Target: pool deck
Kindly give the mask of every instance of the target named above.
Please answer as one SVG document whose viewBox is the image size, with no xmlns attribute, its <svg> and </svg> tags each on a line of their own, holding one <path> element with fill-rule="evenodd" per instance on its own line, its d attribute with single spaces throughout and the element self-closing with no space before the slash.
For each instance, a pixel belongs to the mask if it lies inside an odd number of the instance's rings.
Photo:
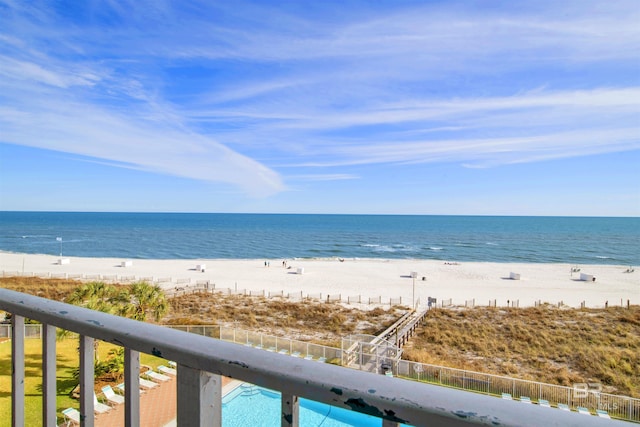
<svg viewBox="0 0 640 427">
<path fill-rule="evenodd" d="M 171 427 L 176 426 L 177 396 L 177 382 L 174 377 L 170 380 L 160 384 L 156 387 L 146 391 L 140 395 L 140 425 L 147 427 Z M 114 406 L 109 412 L 97 415 L 95 419 L 95 427 L 119 427 L 124 425 L 124 404 L 119 404 Z M 223 377 L 222 381 L 223 391 L 222 389 L 223 396 L 241 384 L 242 382 Z"/>
</svg>

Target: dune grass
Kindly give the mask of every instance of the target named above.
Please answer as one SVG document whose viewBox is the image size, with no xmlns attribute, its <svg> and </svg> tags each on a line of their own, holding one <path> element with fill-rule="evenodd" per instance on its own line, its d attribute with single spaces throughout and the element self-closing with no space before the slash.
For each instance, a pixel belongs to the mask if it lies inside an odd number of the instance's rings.
<svg viewBox="0 0 640 427">
<path fill-rule="evenodd" d="M 42 341 L 38 339 L 25 339 L 25 346 L 25 425 L 30 426 L 42 425 Z M 71 392 L 79 384 L 72 374 L 79 367 L 78 339 L 68 338 L 56 342 L 57 374 L 57 395 L 56 402 L 57 412 L 59 416 L 61 411 L 69 407 L 79 408 L 79 401 L 71 397 Z M 0 427 L 9 427 L 11 423 L 11 343 L 8 339 L 0 343 L 0 415 Z M 141 354 L 141 364 L 154 367 L 167 362 L 162 359 L 149 355 Z M 101 342 L 97 349 L 102 361 L 106 358 L 110 350 L 118 347 L 108 343 Z"/>
<path fill-rule="evenodd" d="M 171 308 L 170 313 L 162 320 L 166 324 L 176 325 L 185 324 L 218 324 L 228 326 L 236 326 L 268 334 L 283 335 L 293 339 L 308 340 L 321 344 L 339 346 L 342 337 L 354 333 L 377 334 L 395 322 L 406 311 L 400 307 L 394 307 L 387 309 L 377 308 L 366 311 L 336 303 L 330 303 L 308 300 L 297 302 L 279 298 L 249 297 L 238 295 L 230 295 L 198 293 L 169 299 Z"/>
<path fill-rule="evenodd" d="M 598 382 L 603 385 L 603 391 L 640 398 L 640 306 L 633 306 L 629 309 L 619 307 L 604 309 L 558 309 L 551 305 L 533 308 L 509 309 L 483 308 L 452 310 L 437 309 L 430 312 L 421 328 L 405 349 L 403 358 L 420 362 L 569 386 L 577 383 Z"/>
</svg>

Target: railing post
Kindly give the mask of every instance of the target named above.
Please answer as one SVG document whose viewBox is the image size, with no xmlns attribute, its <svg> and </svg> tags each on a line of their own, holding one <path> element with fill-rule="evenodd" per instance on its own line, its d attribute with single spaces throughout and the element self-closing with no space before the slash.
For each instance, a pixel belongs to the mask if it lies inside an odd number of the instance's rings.
<svg viewBox="0 0 640 427">
<path fill-rule="evenodd" d="M 80 418 L 82 427 L 94 427 L 94 339 L 88 336 L 80 335 L 80 376 L 79 380 L 80 386 Z"/>
<path fill-rule="evenodd" d="M 282 393 L 281 398 L 281 415 L 282 413 L 281 426 L 284 427 L 299 427 L 299 397 L 294 395 Z"/>
<path fill-rule="evenodd" d="M 220 427 L 222 424 L 222 415 L 221 411 L 222 401 L 222 389 L 221 384 L 222 380 L 221 376 L 191 368 L 182 364 L 178 364 L 177 387 L 177 425 L 184 426 L 202 427 L 207 426 Z"/>
<path fill-rule="evenodd" d="M 125 426 L 129 427 L 140 426 L 140 376 L 140 363 L 139 352 L 126 348 L 124 349 L 125 386 Z"/>
<path fill-rule="evenodd" d="M 12 427 L 25 426 L 24 409 L 24 397 L 25 387 L 24 383 L 25 375 L 25 361 L 24 338 L 24 317 L 13 314 L 11 318 L 12 334 L 11 347 L 12 345 L 12 393 L 11 397 L 12 405 Z"/>
<path fill-rule="evenodd" d="M 56 400 L 57 396 L 56 379 L 56 329 L 53 325 L 43 324 L 42 327 L 42 391 L 43 395 L 42 412 L 43 425 L 47 427 L 57 427 L 57 419 L 56 410 L 57 404 Z"/>
</svg>

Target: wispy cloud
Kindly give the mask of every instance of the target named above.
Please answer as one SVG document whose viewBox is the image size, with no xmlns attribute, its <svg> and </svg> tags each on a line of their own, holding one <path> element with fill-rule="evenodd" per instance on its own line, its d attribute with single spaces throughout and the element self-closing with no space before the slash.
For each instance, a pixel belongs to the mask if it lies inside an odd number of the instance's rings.
<svg viewBox="0 0 640 427">
<path fill-rule="evenodd" d="M 234 185 L 251 195 L 270 195 L 287 189 L 286 180 L 339 180 L 360 178 L 338 168 L 355 165 L 455 162 L 468 167 L 485 167 L 639 149 L 637 119 L 640 107 L 636 60 L 640 53 L 639 10 L 635 2 L 622 1 L 603 9 L 596 2 L 528 3 L 497 9 L 477 9 L 463 2 L 410 5 L 387 4 L 372 8 L 326 1 L 304 8 L 289 4 L 277 8 L 243 1 L 242 7 L 206 2 L 87 2 L 63 13 L 55 3 L 43 2 L 32 4 L 0 0 L 0 7 L 10 18 L 0 32 L 0 141 L 73 153 L 148 171 Z M 339 169 L 317 174 L 319 166 Z M 294 174 L 293 167 L 311 168 Z"/>
</svg>

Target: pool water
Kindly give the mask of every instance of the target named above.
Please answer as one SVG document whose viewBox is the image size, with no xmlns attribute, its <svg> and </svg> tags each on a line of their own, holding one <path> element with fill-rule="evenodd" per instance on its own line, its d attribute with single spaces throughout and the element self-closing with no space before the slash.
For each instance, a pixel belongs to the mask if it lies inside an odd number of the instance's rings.
<svg viewBox="0 0 640 427">
<path fill-rule="evenodd" d="M 248 427 L 280 426 L 281 397 L 280 393 L 252 385 L 244 384 L 224 396 L 222 407 L 222 427 Z M 366 427 L 380 427 L 382 423 L 381 419 L 371 416 L 305 399 L 300 399 L 299 410 L 300 427 L 345 427 L 349 426 Z"/>
</svg>

